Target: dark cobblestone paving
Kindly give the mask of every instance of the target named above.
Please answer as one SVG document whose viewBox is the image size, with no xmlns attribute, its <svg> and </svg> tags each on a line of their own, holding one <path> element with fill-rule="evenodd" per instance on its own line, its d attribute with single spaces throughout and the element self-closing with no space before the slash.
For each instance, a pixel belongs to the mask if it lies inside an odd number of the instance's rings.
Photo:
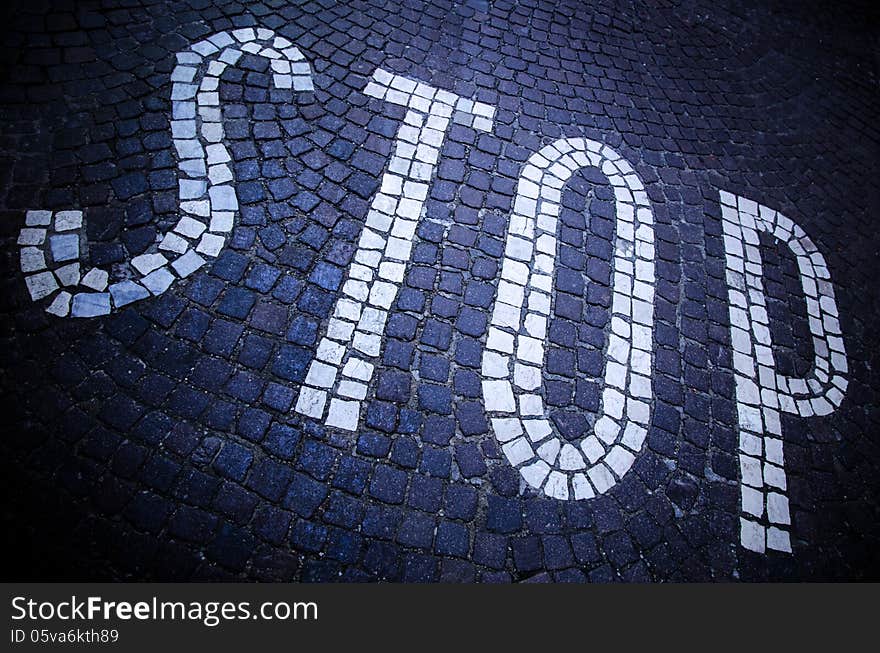
<svg viewBox="0 0 880 653">
<path fill-rule="evenodd" d="M 878 196 L 878 17 L 866 7 L 807 3 L 671 2 L 418 1 L 306 2 L 31 1 L 5 7 L 0 96 L 0 230 L 2 261 L 3 530 L 14 550 L 5 556 L 4 578 L 368 581 L 601 581 L 877 578 L 880 573 L 880 330 Z M 503 456 L 484 407 L 481 367 L 517 181 L 530 154 L 561 137 L 587 137 L 626 156 L 644 183 L 654 212 L 656 258 L 651 425 L 632 470 L 606 493 L 586 501 L 558 501 L 528 488 Z M 833 275 L 849 366 L 849 386 L 841 407 L 827 417 L 782 417 L 793 552 L 756 554 L 741 547 L 737 416 L 719 189 L 753 199 L 795 219 L 821 250 Z M 218 92 L 240 210 L 228 243 L 218 257 L 167 292 L 102 318 L 58 319 L 29 298 L 15 242 L 29 209 L 84 210 L 89 264 L 113 267 L 146 251 L 179 217 L 177 155 L 172 145 L 170 77 L 177 53 L 213 33 L 251 26 L 270 29 L 297 45 L 314 70 L 314 93 L 275 89 L 267 61 L 249 55 L 222 74 Z M 456 123 L 448 129 L 400 291 L 393 304 L 357 432 L 337 430 L 292 411 L 352 259 L 406 109 L 363 92 L 377 67 L 498 108 L 490 131 Z M 614 198 L 603 176 L 585 168 L 562 192 L 554 306 L 548 330 L 542 395 L 562 436 L 575 438 L 599 411 L 612 290 Z M 813 360 L 807 309 L 792 252 L 767 237 L 760 244 L 778 373 L 803 377 Z"/>
</svg>

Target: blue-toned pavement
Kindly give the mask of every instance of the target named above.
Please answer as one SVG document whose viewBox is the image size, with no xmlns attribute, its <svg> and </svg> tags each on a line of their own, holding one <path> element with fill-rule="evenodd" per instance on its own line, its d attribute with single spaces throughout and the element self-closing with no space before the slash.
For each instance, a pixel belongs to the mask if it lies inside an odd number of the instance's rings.
<svg viewBox="0 0 880 653">
<path fill-rule="evenodd" d="M 870 4 L 781 3 L 744 8 L 739 2 L 397 1 L 242 2 L 11 2 L 5 11 L 0 81 L 0 220 L 4 273 L 0 300 L 3 528 L 13 550 L 3 564 L 6 579 L 538 582 L 877 579 L 880 574 L 880 332 L 878 40 L 880 17 Z"/>
</svg>

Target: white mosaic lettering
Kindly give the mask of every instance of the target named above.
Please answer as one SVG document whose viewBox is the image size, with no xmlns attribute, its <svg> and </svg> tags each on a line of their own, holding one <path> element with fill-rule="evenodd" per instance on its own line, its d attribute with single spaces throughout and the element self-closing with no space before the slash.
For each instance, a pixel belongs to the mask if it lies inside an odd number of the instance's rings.
<svg viewBox="0 0 880 653">
<path fill-rule="evenodd" d="M 364 94 L 407 107 L 407 111 L 397 133 L 392 158 L 381 180 L 381 187 L 372 202 L 347 281 L 333 311 L 333 322 L 348 324 L 348 328 L 329 328 L 319 346 L 317 358 L 312 362 L 305 382 L 310 388 L 309 393 L 301 393 L 294 410 L 299 413 L 316 417 L 314 392 L 324 393 L 327 406 L 326 423 L 344 430 L 355 431 L 360 423 L 361 398 L 350 400 L 350 378 L 369 383 L 381 346 L 381 339 L 390 308 L 403 280 L 414 238 L 445 135 L 452 121 L 486 131 L 491 130 L 494 108 L 377 68 L 365 89 Z M 341 359 L 331 360 L 321 355 L 335 340 L 346 348 Z M 310 382 L 312 370 L 318 367 L 331 369 L 320 387 Z"/>
<path fill-rule="evenodd" d="M 532 154 L 520 172 L 481 368 L 485 411 L 503 454 L 530 487 L 558 500 L 588 500 L 608 491 L 627 474 L 644 445 L 651 416 L 655 263 L 653 212 L 643 184 L 632 166 L 610 147 L 586 138 L 562 138 Z M 830 415 L 846 394 L 848 366 L 833 287 L 825 259 L 804 231 L 789 218 L 756 202 L 722 191 L 720 195 L 739 434 L 741 546 L 754 552 L 791 551 L 791 525 L 780 416 L 784 412 L 805 417 Z M 219 76 L 247 53 L 269 59 L 275 89 L 314 91 L 311 68 L 298 48 L 270 30 L 246 28 L 216 34 L 179 53 L 171 76 L 172 140 L 178 158 L 180 215 L 176 224 L 144 252 L 113 271 L 81 266 L 87 228 L 82 210 L 28 211 L 18 237 L 20 266 L 30 298 L 58 317 L 96 317 L 165 292 L 175 281 L 190 276 L 223 251 L 239 210 L 220 109 Z M 496 108 L 377 68 L 363 93 L 407 108 L 379 189 L 372 201 L 348 274 L 292 410 L 341 430 L 356 431 L 360 425 L 362 405 L 377 366 L 389 313 L 404 278 L 445 135 L 453 123 L 490 132 Z M 603 172 L 615 195 L 615 232 L 610 332 L 607 338 L 600 410 L 592 425 L 573 440 L 564 439 L 548 416 L 542 390 L 549 320 L 553 310 L 559 214 L 563 188 L 573 175 L 589 166 Z M 763 283 L 759 231 L 782 241 L 796 257 L 815 352 L 812 369 L 805 379 L 777 373 Z"/>
<path fill-rule="evenodd" d="M 742 512 L 741 517 L 741 543 L 745 548 L 762 553 L 767 549 L 791 553 L 789 504 L 787 499 L 780 411 L 807 417 L 830 414 L 840 405 L 847 387 L 847 359 L 838 320 L 838 311 L 829 272 L 823 255 L 800 227 L 784 215 L 750 200 L 722 191 L 720 195 L 727 267 L 726 276 L 729 289 L 729 306 L 739 426 Z M 806 378 L 793 378 L 776 373 L 763 283 L 758 231 L 768 233 L 785 244 L 795 255 L 806 300 L 809 326 L 813 340 L 814 358 L 812 369 Z"/>
<path fill-rule="evenodd" d="M 81 275 L 80 265 L 67 263 L 80 260 L 85 236 L 85 220 L 81 211 L 29 211 L 19 237 L 21 266 L 31 298 L 35 301 L 51 298 L 62 287 L 70 289 L 59 293 L 46 307 L 46 311 L 60 317 L 96 317 L 130 304 L 163 293 L 178 279 L 187 277 L 218 255 L 224 246 L 239 207 L 230 172 L 225 164 L 232 159 L 221 141 L 224 135 L 217 93 L 206 89 L 217 89 L 221 72 L 238 61 L 244 51 L 276 62 L 300 62 L 295 72 L 273 75 L 276 88 L 293 88 L 298 91 L 313 91 L 311 71 L 302 54 L 291 42 L 267 29 L 247 29 L 215 34 L 177 55 L 178 64 L 172 72 L 172 137 L 179 160 L 179 191 L 181 214 L 177 224 L 145 253 L 130 260 L 118 281 L 110 282 L 110 273 L 93 267 Z"/>
<path fill-rule="evenodd" d="M 530 156 L 520 176 L 505 251 L 498 293 L 493 308 L 489 338 L 483 360 L 483 395 L 494 433 L 507 459 L 530 485 L 553 498 L 565 500 L 588 499 L 607 491 L 629 471 L 644 441 L 650 413 L 653 307 L 653 215 L 644 187 L 629 164 L 611 148 L 587 138 L 560 139 Z M 611 335 L 606 350 L 605 384 L 601 410 L 592 430 L 573 442 L 563 439 L 547 416 L 540 393 L 544 354 L 544 341 L 552 304 L 551 289 L 556 257 L 556 235 L 562 187 L 578 170 L 592 165 L 606 174 L 617 198 Z M 634 275 L 643 280 L 642 301 L 634 293 Z M 638 358 L 640 377 L 632 369 Z M 493 348 L 511 356 L 499 356 Z"/>
</svg>

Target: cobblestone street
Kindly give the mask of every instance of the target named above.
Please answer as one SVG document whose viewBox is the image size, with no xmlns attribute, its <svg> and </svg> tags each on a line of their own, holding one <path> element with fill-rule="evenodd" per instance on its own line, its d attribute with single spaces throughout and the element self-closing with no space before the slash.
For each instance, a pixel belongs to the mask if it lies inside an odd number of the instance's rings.
<svg viewBox="0 0 880 653">
<path fill-rule="evenodd" d="M 3 563 L 10 579 L 535 582 L 828 580 L 880 579 L 880 234 L 880 13 L 868 3 L 659 1 L 364 0 L 349 2 L 101 0 L 29 1 L 4 6 L 0 104 L 0 321 L 3 529 L 12 548 Z"/>
</svg>

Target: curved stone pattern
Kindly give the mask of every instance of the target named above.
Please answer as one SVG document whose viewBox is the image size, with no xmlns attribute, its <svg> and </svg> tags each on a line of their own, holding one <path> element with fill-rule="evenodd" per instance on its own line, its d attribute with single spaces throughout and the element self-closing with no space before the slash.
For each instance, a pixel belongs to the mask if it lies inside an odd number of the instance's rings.
<svg viewBox="0 0 880 653">
<path fill-rule="evenodd" d="M 629 471 L 644 442 L 650 417 L 654 274 L 654 240 L 653 215 L 644 186 L 629 163 L 609 147 L 585 138 L 560 139 L 530 157 L 520 176 L 508 232 L 500 282 L 482 365 L 484 399 L 494 432 L 508 461 L 517 469 L 528 484 L 557 499 L 589 499 L 608 490 Z M 540 392 L 548 318 L 551 312 L 553 278 L 557 248 L 556 235 L 563 187 L 573 174 L 588 165 L 600 169 L 612 185 L 616 200 L 616 234 L 611 329 L 606 348 L 602 408 L 591 434 L 585 434 L 575 443 L 565 441 L 548 418 Z"/>
<path fill-rule="evenodd" d="M 171 125 L 174 147 L 178 156 L 180 217 L 175 226 L 145 252 L 126 262 L 122 278 L 112 282 L 109 271 L 96 268 L 83 272 L 80 262 L 86 245 L 85 226 L 82 211 L 29 211 L 18 239 L 21 266 L 31 298 L 36 301 L 54 297 L 45 310 L 60 317 L 94 317 L 164 292 L 178 279 L 187 277 L 220 253 L 233 226 L 238 208 L 229 152 L 223 143 L 224 131 L 218 91 L 220 76 L 228 66 L 234 66 L 245 53 L 267 58 L 270 62 L 274 87 L 299 91 L 314 91 L 311 69 L 300 50 L 288 40 L 267 29 L 244 28 L 215 34 L 177 54 L 177 64 L 171 75 L 172 120 Z"/>
<path fill-rule="evenodd" d="M 847 387 L 848 364 L 838 318 L 837 304 L 825 259 L 802 229 L 786 216 L 751 200 L 722 191 L 720 195 L 726 257 L 726 268 L 740 438 L 740 464 L 742 497 L 741 542 L 746 548 L 759 552 L 769 549 L 791 552 L 789 529 L 791 523 L 784 463 L 780 411 L 807 417 L 830 414 L 840 405 Z M 776 374 L 762 275 L 763 267 L 759 246 L 759 230 L 785 243 L 795 256 L 806 301 L 809 326 L 813 338 L 814 358 L 812 369 L 806 378 L 795 378 Z"/>
</svg>

